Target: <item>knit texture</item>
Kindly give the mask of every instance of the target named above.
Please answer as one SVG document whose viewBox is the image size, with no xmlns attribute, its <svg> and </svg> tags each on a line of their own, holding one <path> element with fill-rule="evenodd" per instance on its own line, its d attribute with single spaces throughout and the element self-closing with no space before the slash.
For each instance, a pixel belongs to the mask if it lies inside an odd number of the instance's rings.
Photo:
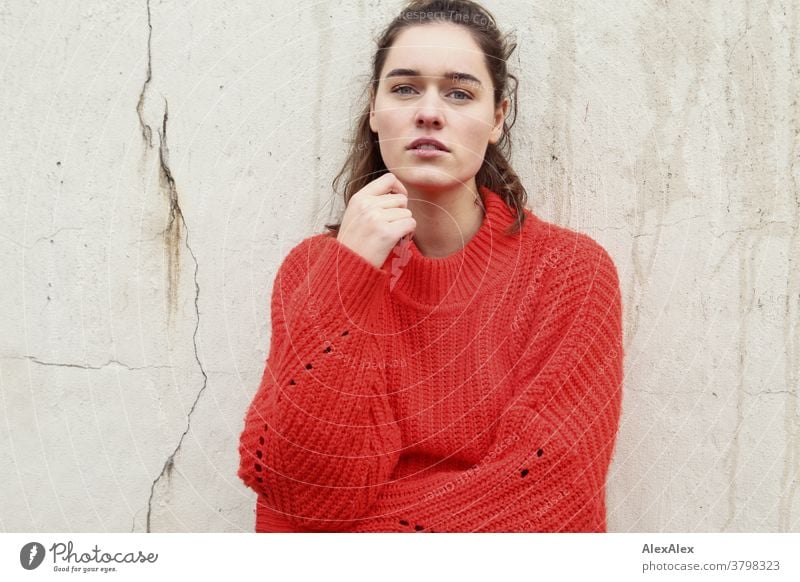
<svg viewBox="0 0 800 582">
<path fill-rule="evenodd" d="M 257 493 L 256 531 L 424 532 L 606 532 L 605 482 L 618 431 L 623 377 L 622 309 L 617 270 L 607 251 L 588 236 L 541 220 L 528 210 L 523 230 L 511 236 L 504 233 L 515 217 L 497 193 L 480 188 L 485 215 L 478 232 L 457 252 L 441 259 L 423 256 L 412 240 L 398 245 L 379 269 L 326 233 L 306 238 L 289 252 L 276 274 L 271 301 L 271 339 L 264 374 L 246 416 L 239 447 L 239 478 Z"/>
</svg>

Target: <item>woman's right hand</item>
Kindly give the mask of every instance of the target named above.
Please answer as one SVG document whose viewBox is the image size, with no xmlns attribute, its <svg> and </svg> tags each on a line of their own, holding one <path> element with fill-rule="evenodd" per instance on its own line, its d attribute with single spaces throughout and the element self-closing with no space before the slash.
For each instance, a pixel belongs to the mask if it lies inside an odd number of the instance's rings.
<svg viewBox="0 0 800 582">
<path fill-rule="evenodd" d="M 352 196 L 346 208 L 336 239 L 378 268 L 381 268 L 392 249 L 403 236 L 414 232 L 416 225 L 411 212 L 407 207 L 407 191 L 401 182 L 391 173 L 386 173 L 366 185 Z"/>
</svg>

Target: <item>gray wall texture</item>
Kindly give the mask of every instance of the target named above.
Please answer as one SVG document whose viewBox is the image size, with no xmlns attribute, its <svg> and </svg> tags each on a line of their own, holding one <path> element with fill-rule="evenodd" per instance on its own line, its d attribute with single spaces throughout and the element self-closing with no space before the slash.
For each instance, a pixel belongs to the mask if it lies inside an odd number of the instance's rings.
<svg viewBox="0 0 800 582">
<path fill-rule="evenodd" d="M 0 4 L 0 126 L 5 134 L 0 145 L 0 309 L 0 531 L 253 531 L 255 495 L 236 478 L 238 434 L 263 370 L 269 338 L 269 296 L 275 271 L 288 250 L 342 210 L 329 185 L 344 157 L 377 34 L 403 2 L 264 2 L 8 0 Z M 516 30 L 519 47 L 510 64 L 521 80 L 513 162 L 530 193 L 530 208 L 542 218 L 587 233 L 607 248 L 618 265 L 625 303 L 626 375 L 622 425 L 608 483 L 609 531 L 800 532 L 800 336 L 800 237 L 800 7 L 796 1 L 704 1 L 536 2 L 486 0 L 502 28 Z"/>
</svg>

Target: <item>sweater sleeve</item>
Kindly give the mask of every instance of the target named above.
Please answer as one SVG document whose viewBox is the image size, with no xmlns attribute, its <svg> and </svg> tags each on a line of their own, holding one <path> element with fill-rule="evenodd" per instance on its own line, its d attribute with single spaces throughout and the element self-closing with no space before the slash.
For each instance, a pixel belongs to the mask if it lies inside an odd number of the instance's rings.
<svg viewBox="0 0 800 582">
<path fill-rule="evenodd" d="M 539 281 L 532 281 L 531 297 L 539 296 L 538 304 L 529 320 L 512 324 L 521 355 L 508 376 L 515 382 L 514 394 L 497 423 L 494 442 L 480 462 L 465 471 L 426 470 L 389 483 L 382 491 L 367 520 L 363 520 L 349 531 L 532 532 L 605 531 L 605 480 L 612 455 L 620 416 L 623 361 L 620 290 L 616 268 L 606 251 L 589 237 L 580 236 L 582 243 L 550 254 L 552 260 Z"/>
<path fill-rule="evenodd" d="M 239 447 L 240 458 L 239 477 L 259 494 L 259 499 L 301 531 L 332 531 L 341 529 L 342 523 L 364 514 L 372 504 L 397 463 L 401 446 L 400 433 L 385 392 L 385 379 L 381 367 L 360 365 L 366 361 L 376 361 L 381 355 L 373 327 L 388 273 L 375 267 L 334 238 L 325 235 L 309 238 L 291 251 L 278 270 L 272 292 L 270 349 L 261 383 L 247 412 Z"/>
</svg>

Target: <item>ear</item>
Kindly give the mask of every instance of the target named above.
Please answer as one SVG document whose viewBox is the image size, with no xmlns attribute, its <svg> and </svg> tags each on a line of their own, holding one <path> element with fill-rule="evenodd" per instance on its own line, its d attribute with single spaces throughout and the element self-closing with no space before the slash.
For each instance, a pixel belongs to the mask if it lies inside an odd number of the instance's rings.
<svg viewBox="0 0 800 582">
<path fill-rule="evenodd" d="M 489 143 L 494 144 L 498 142 L 502 135 L 503 126 L 510 104 L 508 97 L 505 97 L 495 111 L 493 128 L 490 133 Z"/>
<path fill-rule="evenodd" d="M 370 128 L 374 133 L 378 133 L 375 115 L 375 95 L 373 90 L 370 90 L 370 107 L 369 120 Z"/>
</svg>

